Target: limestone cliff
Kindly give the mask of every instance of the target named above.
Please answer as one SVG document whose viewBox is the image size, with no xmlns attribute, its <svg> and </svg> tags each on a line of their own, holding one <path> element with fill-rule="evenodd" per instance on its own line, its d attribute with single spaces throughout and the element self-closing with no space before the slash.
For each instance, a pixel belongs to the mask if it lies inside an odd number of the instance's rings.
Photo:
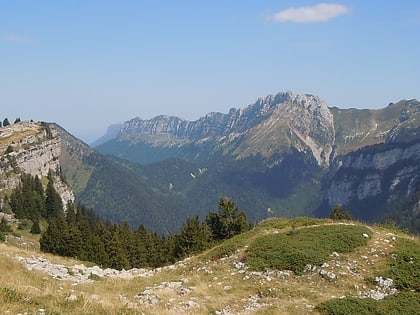
<svg viewBox="0 0 420 315">
<path fill-rule="evenodd" d="M 62 180 L 60 175 L 61 171 L 61 167 L 59 159 L 62 152 L 62 143 L 60 134 L 55 126 L 44 123 L 28 121 L 23 121 L 11 125 L 5 126 L 0 128 L 0 196 L 5 195 L 17 186 L 20 182 L 20 173 L 27 173 L 40 178 L 45 178 L 50 170 L 54 171 L 56 178 L 54 182 L 55 188 L 60 195 L 64 206 L 70 201 L 74 201 L 74 195 L 70 186 Z"/>
<path fill-rule="evenodd" d="M 345 111 L 334 109 L 336 123 L 341 123 L 339 135 L 337 137 L 337 155 L 330 170 L 331 177 L 326 190 L 326 196 L 329 206 L 340 203 L 356 212 L 362 212 L 373 205 L 384 208 L 394 200 L 408 197 L 420 189 L 420 103 L 414 99 L 393 104 L 384 109 L 367 111 L 354 109 Z"/>
</svg>

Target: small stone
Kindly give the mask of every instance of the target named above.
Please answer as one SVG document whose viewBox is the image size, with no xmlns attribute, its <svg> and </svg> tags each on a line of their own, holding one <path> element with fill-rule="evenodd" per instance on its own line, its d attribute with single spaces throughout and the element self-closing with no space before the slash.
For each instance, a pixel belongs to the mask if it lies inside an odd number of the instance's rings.
<svg viewBox="0 0 420 315">
<path fill-rule="evenodd" d="M 72 293 L 67 297 L 65 298 L 65 302 L 72 302 L 77 300 L 77 296 L 73 293 Z"/>
<path fill-rule="evenodd" d="M 325 279 L 330 281 L 335 280 L 336 276 L 333 272 L 330 272 L 325 270 L 321 270 L 320 273 L 321 276 Z"/>
</svg>

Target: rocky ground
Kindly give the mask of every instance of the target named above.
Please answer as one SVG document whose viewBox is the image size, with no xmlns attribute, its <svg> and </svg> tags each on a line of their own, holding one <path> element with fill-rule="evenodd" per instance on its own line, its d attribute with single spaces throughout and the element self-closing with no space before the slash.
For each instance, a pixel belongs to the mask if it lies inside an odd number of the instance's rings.
<svg viewBox="0 0 420 315">
<path fill-rule="evenodd" d="M 307 265 L 301 277 L 288 270 L 271 270 L 260 272 L 251 270 L 241 260 L 245 248 L 239 250 L 233 255 L 215 260 L 203 262 L 195 257 L 189 258 L 170 266 L 154 269 L 139 269 L 123 270 L 103 269 L 98 266 L 88 267 L 81 263 L 72 265 L 56 263 L 41 255 L 16 255 L 14 259 L 23 264 L 28 270 L 45 272 L 50 277 L 59 281 L 72 281 L 73 290 L 65 298 L 70 301 L 79 299 L 83 294 L 77 287 L 81 285 L 99 285 L 100 280 L 109 279 L 132 281 L 139 278 L 148 280 L 138 286 L 135 294 L 119 291 L 114 292 L 114 299 L 127 309 L 136 310 L 144 314 L 156 314 L 156 311 L 163 314 L 189 313 L 194 314 L 258 314 L 277 314 L 274 310 L 283 310 L 287 313 L 305 314 L 314 312 L 315 306 L 324 300 L 349 296 L 368 297 L 381 300 L 388 295 L 396 293 L 392 279 L 384 278 L 377 274 L 381 269 L 386 260 L 391 254 L 396 238 L 394 234 L 374 228 L 372 236 L 367 245 L 350 254 L 331 253 L 330 259 L 320 266 Z M 102 304 L 104 299 L 99 292 L 84 297 Z M 375 285 L 369 285 L 366 281 L 366 277 L 373 277 Z"/>
</svg>

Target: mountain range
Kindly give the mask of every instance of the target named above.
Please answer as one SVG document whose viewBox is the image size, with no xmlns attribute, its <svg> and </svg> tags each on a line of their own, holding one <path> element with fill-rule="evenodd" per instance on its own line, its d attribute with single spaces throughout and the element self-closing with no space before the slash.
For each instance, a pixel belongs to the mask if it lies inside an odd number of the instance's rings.
<svg viewBox="0 0 420 315">
<path fill-rule="evenodd" d="M 134 118 L 124 123 L 116 137 L 96 147 L 99 152 L 141 164 L 147 168 L 170 168 L 161 179 L 170 194 L 178 194 L 188 199 L 194 197 L 196 211 L 203 214 L 217 195 L 229 195 L 245 209 L 253 220 L 257 220 L 273 215 L 284 216 L 307 215 L 326 216 L 335 204 L 339 204 L 351 211 L 358 219 L 370 221 L 387 217 L 395 217 L 401 206 L 416 196 L 419 185 L 419 169 L 420 149 L 419 145 L 420 103 L 416 100 L 402 100 L 380 109 L 347 109 L 331 108 L 317 96 L 283 92 L 275 95 L 269 95 L 244 108 L 230 110 L 227 114 L 211 113 L 195 121 L 187 121 L 173 116 L 158 116 L 148 120 Z M 408 221 L 418 216 L 418 208 L 408 205 L 411 212 Z M 178 184 L 176 180 L 182 173 L 184 180 Z M 213 197 L 207 202 L 209 196 Z"/>
<path fill-rule="evenodd" d="M 65 187 L 70 187 L 73 198 L 93 208 L 101 216 L 116 222 L 127 222 L 133 227 L 143 224 L 147 227 L 163 233 L 172 233 L 178 230 L 187 217 L 198 215 L 202 218 L 215 209 L 220 196 L 231 197 L 253 223 L 272 216 L 327 216 L 336 203 L 351 212 L 355 218 L 371 222 L 391 219 L 412 231 L 419 231 L 420 139 L 420 103 L 416 100 L 402 100 L 380 109 L 342 109 L 330 107 L 316 95 L 283 92 L 258 99 L 255 103 L 239 109 L 231 108 L 228 113 L 210 113 L 193 122 L 171 116 L 158 116 L 148 120 L 134 118 L 120 125 L 110 127 L 108 134 L 91 147 L 71 135 L 63 128 L 53 123 L 22 122 L 0 129 L 0 145 L 3 150 L 1 170 L 2 196 L 11 188 L 11 175 L 24 171 L 45 176 L 41 170 L 43 165 L 59 169 Z"/>
</svg>

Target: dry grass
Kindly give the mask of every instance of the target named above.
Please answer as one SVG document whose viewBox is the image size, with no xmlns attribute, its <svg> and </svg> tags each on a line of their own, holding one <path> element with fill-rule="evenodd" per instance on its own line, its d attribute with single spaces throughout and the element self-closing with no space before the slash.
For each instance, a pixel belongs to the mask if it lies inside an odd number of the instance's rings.
<svg viewBox="0 0 420 315">
<path fill-rule="evenodd" d="M 288 276 L 280 276 L 271 274 L 253 273 L 250 269 L 238 270 L 235 266 L 243 256 L 249 241 L 267 233 L 280 232 L 291 229 L 282 222 L 266 222 L 266 228 L 259 227 L 254 234 L 236 242 L 241 246 L 233 255 L 219 259 L 203 261 L 201 257 L 209 257 L 206 253 L 188 259 L 170 268 L 159 269 L 150 277 L 139 277 L 129 280 L 110 278 L 102 278 L 97 281 L 82 283 L 53 279 L 44 272 L 28 271 L 15 257 L 43 256 L 53 263 L 62 264 L 70 267 L 80 263 L 79 261 L 40 253 L 37 249 L 17 247 L 0 242 L 0 314 L 15 314 L 20 313 L 37 314 L 39 309 L 45 309 L 47 314 L 198 314 L 212 314 L 224 310 L 233 314 L 315 314 L 314 306 L 335 297 L 354 296 L 369 289 L 366 279 L 386 269 L 386 259 L 393 250 L 394 235 L 385 229 L 375 227 L 367 246 L 360 247 L 353 252 L 335 257 L 331 256 L 326 269 L 336 274 L 337 278 L 333 281 L 324 280 L 317 272 L 297 276 L 292 273 Z M 141 294 L 157 297 L 159 301 L 153 305 L 139 298 Z M 164 283 L 175 283 L 174 288 Z M 66 301 L 70 296 L 75 301 Z"/>
<path fill-rule="evenodd" d="M 19 132 L 14 132 L 9 135 L 5 136 L 0 136 L 0 148 L 4 148 L 8 146 L 11 143 L 15 142 L 19 142 L 20 139 L 38 134 L 40 130 L 40 126 L 36 124 L 33 124 L 29 127 Z M 12 126 L 10 127 L 3 127 L 3 131 L 8 128 L 12 128 Z"/>
</svg>

